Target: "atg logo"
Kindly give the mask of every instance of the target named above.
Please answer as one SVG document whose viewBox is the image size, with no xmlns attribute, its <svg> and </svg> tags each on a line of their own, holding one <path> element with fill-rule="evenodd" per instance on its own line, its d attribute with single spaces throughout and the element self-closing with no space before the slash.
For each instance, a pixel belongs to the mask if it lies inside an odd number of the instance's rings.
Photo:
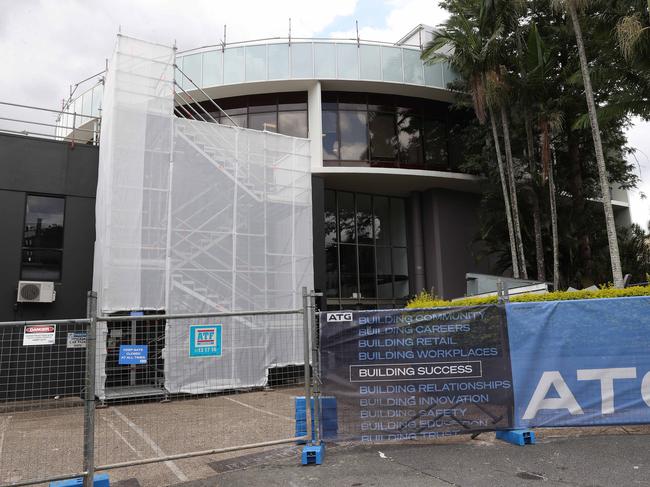
<svg viewBox="0 0 650 487">
<path fill-rule="evenodd" d="M 347 322 L 351 322 L 353 318 L 352 317 L 352 312 L 333 312 L 331 313 L 327 313 L 327 322 L 336 322 L 340 323 Z"/>
<path fill-rule="evenodd" d="M 192 325 L 190 328 L 190 357 L 222 356 L 222 325 Z"/>
</svg>

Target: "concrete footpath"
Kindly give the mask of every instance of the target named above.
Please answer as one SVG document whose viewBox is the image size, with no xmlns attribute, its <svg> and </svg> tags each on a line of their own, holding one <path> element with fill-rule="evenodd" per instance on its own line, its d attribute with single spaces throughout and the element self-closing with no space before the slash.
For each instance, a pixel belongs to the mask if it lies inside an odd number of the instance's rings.
<svg viewBox="0 0 650 487">
<path fill-rule="evenodd" d="M 295 456 L 289 454 L 287 446 L 276 450 L 276 458 L 257 457 L 250 453 L 242 457 L 239 464 L 217 462 L 213 467 L 223 472 L 201 480 L 175 484 L 182 487 L 241 486 L 340 486 L 361 487 L 380 486 L 427 487 L 470 486 L 578 486 L 582 487 L 629 486 L 650 486 L 650 432 L 647 427 L 564 429 L 538 430 L 538 444 L 524 447 L 516 446 L 496 440 L 493 434 L 484 434 L 475 440 L 465 437 L 431 443 L 410 443 L 375 445 L 336 445 L 328 449 L 324 465 L 301 467 Z"/>
</svg>

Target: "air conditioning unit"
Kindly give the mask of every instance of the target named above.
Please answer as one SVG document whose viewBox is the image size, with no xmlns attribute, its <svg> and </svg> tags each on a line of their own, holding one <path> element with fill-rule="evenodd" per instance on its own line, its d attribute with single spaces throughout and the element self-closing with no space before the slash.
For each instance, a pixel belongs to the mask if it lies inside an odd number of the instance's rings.
<svg viewBox="0 0 650 487">
<path fill-rule="evenodd" d="M 50 303 L 55 301 L 56 293 L 54 289 L 54 282 L 32 281 L 19 281 L 18 286 L 17 301 L 20 302 L 45 303 Z"/>
</svg>

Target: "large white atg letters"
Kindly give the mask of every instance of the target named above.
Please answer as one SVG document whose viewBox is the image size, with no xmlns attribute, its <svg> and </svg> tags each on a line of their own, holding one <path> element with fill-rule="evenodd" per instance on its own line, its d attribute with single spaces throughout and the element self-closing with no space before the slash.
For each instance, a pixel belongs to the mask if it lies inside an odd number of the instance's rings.
<svg viewBox="0 0 650 487">
<path fill-rule="evenodd" d="M 559 371 L 547 371 L 543 373 L 523 416 L 523 419 L 528 420 L 533 419 L 541 409 L 567 409 L 571 415 L 585 414 L 567 385 Z M 552 386 L 557 390 L 559 397 L 555 398 L 545 398 Z"/>
<path fill-rule="evenodd" d="M 646 373 L 642 381 L 641 388 L 641 392 L 642 398 L 646 405 L 650 407 L 650 372 L 649 372 L 647 373 Z"/>
<path fill-rule="evenodd" d="M 541 409 L 567 409 L 571 415 L 579 415 L 584 413 L 559 371 L 548 371 L 543 373 L 530 401 L 522 419 L 527 420 L 533 419 Z M 636 379 L 637 375 L 636 368 L 632 367 L 624 368 L 584 369 L 577 370 L 577 380 L 582 381 L 596 380 L 600 381 L 601 402 L 601 414 L 614 414 L 615 410 L 614 399 L 615 395 L 614 384 L 614 379 Z M 644 376 L 641 388 L 642 397 L 646 404 L 650 407 L 650 372 Z M 546 398 L 552 385 L 557 390 L 559 397 L 555 398 Z"/>
<path fill-rule="evenodd" d="M 636 368 L 631 368 L 618 368 L 596 369 L 586 369 L 577 371 L 577 379 L 581 381 L 590 380 L 599 380 L 601 388 L 601 408 L 602 414 L 612 414 L 615 412 L 614 401 L 614 379 L 636 379 Z"/>
</svg>

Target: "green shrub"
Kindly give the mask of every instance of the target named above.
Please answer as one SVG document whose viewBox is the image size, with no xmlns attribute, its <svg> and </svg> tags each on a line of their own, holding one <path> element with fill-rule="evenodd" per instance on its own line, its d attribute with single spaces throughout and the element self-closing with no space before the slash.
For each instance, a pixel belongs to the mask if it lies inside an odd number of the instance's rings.
<svg viewBox="0 0 650 487">
<path fill-rule="evenodd" d="M 606 298 L 641 296 L 650 296 L 650 285 L 645 286 L 636 286 L 620 289 L 609 286 L 596 290 L 566 291 L 559 291 L 543 294 L 523 294 L 510 297 L 510 302 L 528 302 L 551 301 Z M 442 300 L 424 291 L 407 303 L 407 308 L 424 308 L 447 307 L 476 306 L 490 304 L 497 304 L 497 296 L 483 297 L 467 297 L 452 301 Z"/>
</svg>

